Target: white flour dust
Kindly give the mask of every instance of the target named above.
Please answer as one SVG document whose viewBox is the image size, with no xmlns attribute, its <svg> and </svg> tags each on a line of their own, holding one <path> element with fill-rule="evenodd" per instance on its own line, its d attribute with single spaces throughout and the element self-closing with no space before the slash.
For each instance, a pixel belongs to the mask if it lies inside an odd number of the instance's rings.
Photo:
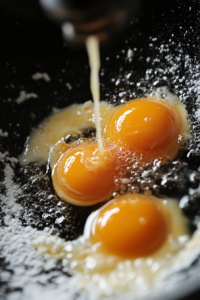
<svg viewBox="0 0 200 300">
<path fill-rule="evenodd" d="M 8 135 L 8 132 L 4 131 L 4 133 L 2 129 L 0 129 L 0 136 L 3 137 L 8 137 L 9 133 Z"/>
<path fill-rule="evenodd" d="M 0 160 L 5 164 L 4 171 L 4 181 L 0 183 L 5 187 L 5 193 L 1 195 L 1 204 L 4 215 L 3 218 L 3 225 L 5 226 L 0 227 L 0 246 L 1 256 L 5 259 L 5 263 L 8 264 L 7 268 L 1 272 L 1 281 L 8 282 L 8 286 L 12 293 L 8 293 L 6 300 L 34 300 L 38 299 L 49 300 L 53 299 L 62 300 L 72 300 L 77 292 L 77 288 L 75 288 L 74 278 L 70 278 L 68 277 L 60 271 L 55 260 L 45 260 L 34 248 L 32 240 L 42 233 L 30 227 L 23 227 L 19 218 L 23 215 L 24 209 L 21 204 L 16 203 L 17 198 L 22 192 L 18 184 L 13 183 L 14 172 L 12 168 L 18 159 L 8 156 L 8 152 L 5 153 L 0 153 Z M 81 300 L 86 299 L 82 296 Z M 10 270 L 13 270 L 13 274 Z"/>
<path fill-rule="evenodd" d="M 34 93 L 26 93 L 26 91 L 22 91 L 24 90 L 20 91 L 20 93 L 17 99 L 16 98 L 16 103 L 19 104 L 23 103 L 24 101 L 29 99 L 32 98 L 39 98 L 37 97 L 39 96 Z"/>
<path fill-rule="evenodd" d="M 38 72 L 32 75 L 32 77 L 33 80 L 41 80 L 41 79 L 47 82 L 49 82 L 51 80 L 50 76 L 46 73 L 40 73 Z"/>
</svg>

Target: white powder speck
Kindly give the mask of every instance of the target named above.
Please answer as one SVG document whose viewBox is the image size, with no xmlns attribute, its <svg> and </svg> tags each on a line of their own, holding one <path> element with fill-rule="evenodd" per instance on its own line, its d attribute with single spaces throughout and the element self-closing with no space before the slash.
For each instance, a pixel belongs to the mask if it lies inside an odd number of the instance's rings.
<svg viewBox="0 0 200 300">
<path fill-rule="evenodd" d="M 52 109 L 52 113 L 55 114 L 60 112 L 62 110 L 59 108 L 53 107 Z"/>
<path fill-rule="evenodd" d="M 199 122 L 200 120 L 200 108 L 199 109 L 198 108 L 196 112 L 196 116 L 197 118 Z"/>
<path fill-rule="evenodd" d="M 119 97 L 124 97 L 122 96 L 126 95 L 126 92 L 124 91 L 119 93 Z"/>
<path fill-rule="evenodd" d="M 135 55 L 134 54 L 133 50 L 129 49 L 127 53 L 127 58 L 131 58 Z"/>
<path fill-rule="evenodd" d="M 21 191 L 18 185 L 15 185 L 12 180 L 13 176 L 14 176 L 14 172 L 10 165 L 8 164 L 5 165 L 4 174 L 5 177 L 3 183 L 4 184 L 7 191 L 6 194 L 6 196 L 2 195 L 3 204 L 5 201 L 6 206 L 4 210 L 4 212 L 6 215 L 4 217 L 4 222 L 8 227 L 12 219 L 13 214 L 17 217 L 21 217 L 24 211 L 24 210 L 22 206 L 18 204 L 13 201 L 21 192 Z"/>
<path fill-rule="evenodd" d="M 121 181 L 122 184 L 126 184 L 130 183 L 130 179 L 128 178 L 122 178 Z"/>
<path fill-rule="evenodd" d="M 8 137 L 8 132 L 5 131 L 4 133 L 2 129 L 0 129 L 0 136 L 4 137 Z"/>
<path fill-rule="evenodd" d="M 24 101 L 29 99 L 32 98 L 37 98 L 38 96 L 34 93 L 26 93 L 25 91 L 21 91 L 18 98 L 16 99 L 16 103 L 19 104 L 23 103 Z"/>
<path fill-rule="evenodd" d="M 8 153 L 9 152 L 1 153 L 0 151 L 0 161 L 4 161 L 4 159 Z"/>
<path fill-rule="evenodd" d="M 18 159 L 14 157 L 6 157 L 6 161 L 12 162 L 11 163 L 11 164 L 14 168 L 15 164 L 18 162 Z"/>
<path fill-rule="evenodd" d="M 46 73 L 40 73 L 38 72 L 33 75 L 32 76 L 33 81 L 34 80 L 38 80 L 42 79 L 47 82 L 49 82 L 51 80 L 50 76 Z"/>
<path fill-rule="evenodd" d="M 120 79 L 117 79 L 115 83 L 116 86 L 118 86 L 120 82 Z"/>
<path fill-rule="evenodd" d="M 66 88 L 67 86 L 68 90 L 71 90 L 72 89 L 72 85 L 70 83 L 66 83 Z"/>
</svg>

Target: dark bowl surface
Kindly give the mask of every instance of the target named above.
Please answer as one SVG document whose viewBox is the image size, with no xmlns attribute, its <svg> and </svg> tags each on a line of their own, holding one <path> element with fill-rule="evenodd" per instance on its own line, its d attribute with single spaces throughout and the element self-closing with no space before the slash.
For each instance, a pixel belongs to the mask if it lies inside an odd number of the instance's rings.
<svg viewBox="0 0 200 300">
<path fill-rule="evenodd" d="M 10 157 L 17 157 L 22 152 L 24 144 L 32 129 L 51 113 L 53 107 L 60 108 L 65 107 L 75 102 L 82 103 L 91 98 L 89 83 L 89 72 L 88 59 L 85 51 L 81 51 L 69 49 L 63 42 L 60 29 L 44 16 L 36 0 L 25 1 L 1 0 L 0 5 L 0 32 L 1 44 L 0 67 L 1 77 L 0 100 L 1 109 L 0 126 L 3 132 L 8 132 L 8 137 L 0 136 L 1 153 L 8 151 Z M 199 1 L 166 0 L 162 1 L 154 0 L 152 1 L 144 1 L 143 10 L 139 19 L 132 22 L 126 32 L 118 38 L 110 48 L 102 49 L 101 56 L 102 65 L 100 74 L 101 88 L 101 99 L 112 103 L 116 103 L 141 96 L 155 88 L 166 86 L 184 102 L 189 113 L 193 128 L 192 133 L 192 141 L 189 149 L 183 158 L 186 163 L 186 172 L 197 172 L 200 165 L 200 129 L 194 113 L 198 110 L 198 105 L 199 51 Z M 199 283 L 200 279 L 200 268 L 198 275 L 193 275 L 188 272 L 188 279 L 175 288 L 164 295 L 159 299 L 191 299 L 200 299 Z M 0 279 L 0 287 L 2 287 L 1 299 L 9 299 L 14 291 L 9 287 L 12 280 L 12 274 L 16 270 L 11 270 L 10 280 Z M 186 194 L 192 183 L 188 183 L 183 190 L 177 186 L 163 192 L 167 194 L 174 193 L 179 199 Z M 37 73 L 47 73 L 51 81 L 42 80 L 33 80 L 32 76 Z M 31 96 L 27 100 L 20 104 L 15 101 L 23 91 Z M 0 270 L 4 271 L 8 269 L 8 265 L 3 254 L 0 258 Z M 0 179 L 4 180 L 3 166 L 1 162 Z M 17 293 L 23 293 L 23 287 L 19 285 Z M 0 218 L 4 216 L 0 209 Z M 2 220 L 2 231 L 5 225 Z M 22 224 L 27 225 L 23 219 Z M 16 166 L 16 171 L 21 167 Z M 2 194 L 5 192 L 2 186 Z"/>
</svg>

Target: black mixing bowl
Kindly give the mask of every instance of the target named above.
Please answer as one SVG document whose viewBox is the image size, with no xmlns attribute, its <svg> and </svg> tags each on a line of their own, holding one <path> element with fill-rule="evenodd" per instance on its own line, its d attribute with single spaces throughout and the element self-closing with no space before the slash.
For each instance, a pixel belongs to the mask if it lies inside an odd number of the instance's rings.
<svg viewBox="0 0 200 300">
<path fill-rule="evenodd" d="M 195 182 L 190 181 L 188 174 L 195 172 L 198 176 L 200 161 L 200 149 L 199 145 L 200 135 L 197 114 L 198 109 L 199 49 L 199 1 L 163 0 L 144 1 L 143 11 L 140 18 L 131 23 L 127 31 L 108 49 L 103 49 L 101 56 L 102 63 L 100 75 L 101 87 L 101 99 L 114 103 L 118 103 L 140 96 L 156 88 L 165 86 L 180 98 L 185 104 L 190 116 L 191 124 L 191 141 L 188 149 L 184 151 L 181 158 L 184 163 L 179 174 L 180 178 L 177 182 L 172 178 L 168 185 L 162 188 L 162 193 L 168 195 L 175 195 L 179 199 L 188 193 L 189 188 L 197 188 L 199 181 L 198 177 Z M 1 108 L 0 127 L 5 136 L 0 136 L 1 152 L 9 151 L 9 156 L 17 157 L 22 151 L 24 144 L 32 129 L 36 127 L 43 119 L 51 113 L 53 107 L 61 108 L 75 102 L 81 103 L 91 98 L 89 83 L 89 70 L 87 54 L 83 51 L 74 51 L 67 48 L 61 37 L 61 31 L 43 15 L 37 1 L 11 0 L 0 0 L 0 32 L 1 44 L 0 67 L 1 75 L 0 102 Z M 185 271 L 186 276 L 178 284 L 158 299 L 199 299 L 200 268 L 194 274 L 189 270 Z M 23 226 L 31 226 L 41 230 L 45 227 L 33 216 L 31 220 L 28 216 L 29 208 L 25 200 L 20 202 L 26 207 L 26 215 L 21 220 Z M 9 287 L 10 282 L 2 279 L 0 283 L 3 288 L 1 295 L 3 300 L 13 292 Z M 75 235 L 81 232 L 88 211 L 80 212 L 73 208 L 78 219 L 80 213 L 82 220 L 79 225 L 79 231 Z M 16 171 L 18 182 L 24 184 L 27 178 L 22 177 L 23 170 L 17 164 Z M 37 73 L 49 75 L 50 81 L 45 77 L 40 80 L 35 80 L 31 77 Z M 4 256 L 0 258 L 1 269 L 5 271 L 7 267 Z M 3 165 L 0 175 L 2 182 L 4 178 Z M 23 287 L 19 286 L 18 292 L 23 294 Z M 61 236 L 66 238 L 66 232 L 62 232 Z M 196 198 L 197 204 L 200 198 L 197 193 Z M 20 103 L 17 99 L 26 99 Z M 2 230 L 5 225 L 2 220 Z M 1 216 L 3 220 L 3 206 Z M 6 192 L 2 189 L 2 193 Z"/>
</svg>

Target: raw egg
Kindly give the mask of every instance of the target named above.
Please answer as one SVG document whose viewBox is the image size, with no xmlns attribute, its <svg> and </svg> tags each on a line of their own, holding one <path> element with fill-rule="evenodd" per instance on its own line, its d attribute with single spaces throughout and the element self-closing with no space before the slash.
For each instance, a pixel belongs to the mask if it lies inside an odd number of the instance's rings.
<svg viewBox="0 0 200 300">
<path fill-rule="evenodd" d="M 101 242 L 104 247 L 111 253 L 123 257 L 139 257 L 148 255 L 156 251 L 162 245 L 166 238 L 168 231 L 168 224 L 167 216 L 165 216 L 157 202 L 147 198 L 133 196 L 126 199 L 126 197 L 112 202 L 102 209 L 99 213 L 91 227 L 91 237 L 94 242 Z"/>
<path fill-rule="evenodd" d="M 91 143 L 89 144 L 80 144 L 71 148 L 60 156 L 59 159 L 53 166 L 52 176 L 54 187 L 58 195 L 63 199 L 74 204 L 83 206 L 90 205 L 110 199 L 115 189 L 114 177 L 115 171 L 114 155 L 107 146 L 104 146 L 104 154 L 100 156 L 97 143 Z"/>
<path fill-rule="evenodd" d="M 52 173 L 52 180 L 56 192 L 61 199 L 76 205 L 86 206 L 105 201 L 109 201 L 89 216 L 86 222 L 83 235 L 74 241 L 66 242 L 56 237 L 41 237 L 33 242 L 40 252 L 49 257 L 61 259 L 64 267 L 69 273 L 78 274 L 79 282 L 83 288 L 90 290 L 91 285 L 95 286 L 105 295 L 117 290 L 134 290 L 134 295 L 154 286 L 161 277 L 161 273 L 169 267 L 174 265 L 189 244 L 190 236 L 187 222 L 178 206 L 178 202 L 172 199 L 161 199 L 151 196 L 128 193 L 110 200 L 115 195 L 125 193 L 120 186 L 132 184 L 131 173 L 133 169 L 133 161 L 137 176 L 141 176 L 141 163 L 152 169 L 152 162 L 156 159 L 164 162 L 168 159 L 172 160 L 189 137 L 189 124 L 185 108 L 175 96 L 166 91 L 165 98 L 160 94 L 148 95 L 144 98 L 132 100 L 122 105 L 116 106 L 101 102 L 101 120 L 104 152 L 100 154 L 95 135 L 91 136 L 83 135 L 86 128 L 95 129 L 94 107 L 92 102 L 87 102 L 82 105 L 73 105 L 52 115 L 35 130 L 27 141 L 25 150 L 20 159 L 21 164 L 26 164 L 30 162 L 49 163 Z"/>
<path fill-rule="evenodd" d="M 110 138 L 112 140 L 128 147 L 134 152 L 143 156 L 144 161 L 150 162 L 155 159 L 173 159 L 177 154 L 181 144 L 185 141 L 186 131 L 185 127 L 188 127 L 187 122 L 187 118 L 185 118 L 186 113 L 181 111 L 180 107 L 183 111 L 184 106 L 179 103 L 175 105 L 162 101 L 162 99 L 150 98 L 143 98 L 130 101 L 125 104 L 118 107 L 111 118 L 107 128 L 107 134 Z"/>
<path fill-rule="evenodd" d="M 98 210 L 91 214 L 86 224 L 84 234 L 93 244 L 100 243 L 103 250 L 103 252 L 125 258 L 131 258 L 145 257 L 157 253 L 162 252 L 162 248 L 169 247 L 167 240 L 171 234 L 176 236 L 184 233 L 188 233 L 186 224 L 186 220 L 182 216 L 179 208 L 175 201 L 171 200 L 164 200 L 151 196 L 136 194 L 124 194 L 126 195 L 116 197 L 115 199 L 109 202 Z M 179 223 L 174 220 L 175 216 L 172 211 L 172 207 L 176 210 L 177 218 L 180 216 Z"/>
<path fill-rule="evenodd" d="M 120 290 L 134 290 L 134 295 L 144 292 L 144 290 L 156 285 L 162 274 L 169 266 L 173 266 L 189 242 L 190 238 L 187 222 L 178 206 L 178 202 L 172 199 L 160 199 L 155 197 L 136 194 L 127 194 L 115 198 L 90 215 L 87 219 L 83 235 L 79 238 L 71 242 L 65 242 L 55 237 L 44 238 L 40 237 L 34 241 L 35 246 L 41 253 L 47 257 L 62 259 L 62 264 L 68 272 L 79 275 L 77 278 L 79 285 L 86 289 L 90 290 L 92 285 L 97 287 L 97 293 L 114 293 Z"/>
<path fill-rule="evenodd" d="M 55 113 L 42 123 L 31 135 L 27 141 L 25 151 L 20 157 L 20 163 L 25 164 L 32 162 L 37 162 L 45 164 L 49 161 L 52 172 L 53 183 L 57 194 L 64 200 L 76 205 L 91 205 L 103 201 L 109 200 L 112 196 L 113 192 L 120 191 L 121 185 L 117 184 L 125 179 L 129 183 L 129 178 L 134 165 L 140 175 L 143 164 L 151 163 L 156 159 L 163 163 L 167 160 L 173 159 L 177 154 L 182 144 L 187 141 L 189 134 L 189 125 L 185 108 L 176 97 L 165 90 L 165 98 L 160 94 L 148 95 L 144 98 L 132 100 L 122 105 L 116 106 L 111 105 L 105 102 L 100 102 L 101 120 L 103 140 L 106 155 L 100 157 L 96 148 L 92 150 L 92 143 L 97 145 L 97 140 L 94 134 L 91 143 L 91 138 L 84 138 L 84 131 L 89 128 L 95 129 L 94 104 L 90 101 L 80 105 L 72 105 L 67 108 Z M 116 185 L 113 184 L 115 178 Z M 116 151 L 114 155 L 114 147 Z"/>
</svg>

